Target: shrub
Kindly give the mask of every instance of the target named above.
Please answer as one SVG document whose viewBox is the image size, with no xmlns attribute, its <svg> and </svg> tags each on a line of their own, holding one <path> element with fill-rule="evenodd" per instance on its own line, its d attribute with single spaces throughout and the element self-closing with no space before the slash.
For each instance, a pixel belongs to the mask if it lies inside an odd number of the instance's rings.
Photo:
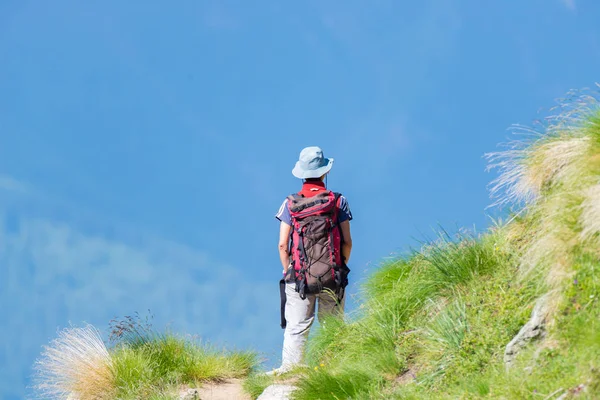
<svg viewBox="0 0 600 400">
<path fill-rule="evenodd" d="M 90 324 L 82 328 L 73 327 L 62 330 L 56 339 L 52 341 L 50 345 L 45 347 L 41 357 L 36 363 L 36 383 L 35 388 L 41 398 L 60 399 L 65 398 L 72 394 L 76 394 L 78 398 L 113 399 L 115 394 L 115 376 L 111 357 L 100 336 L 99 332 Z"/>
</svg>

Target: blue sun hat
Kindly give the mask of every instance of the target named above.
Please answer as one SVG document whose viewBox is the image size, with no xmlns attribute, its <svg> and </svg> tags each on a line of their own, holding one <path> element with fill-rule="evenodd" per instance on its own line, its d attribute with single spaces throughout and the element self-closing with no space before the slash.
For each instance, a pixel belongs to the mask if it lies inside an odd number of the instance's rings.
<svg viewBox="0 0 600 400">
<path fill-rule="evenodd" d="M 295 177 L 302 179 L 319 178 L 331 170 L 334 160 L 333 158 L 325 158 L 323 155 L 323 151 L 317 146 L 305 147 L 301 152 L 298 160 L 292 172 Z"/>
</svg>

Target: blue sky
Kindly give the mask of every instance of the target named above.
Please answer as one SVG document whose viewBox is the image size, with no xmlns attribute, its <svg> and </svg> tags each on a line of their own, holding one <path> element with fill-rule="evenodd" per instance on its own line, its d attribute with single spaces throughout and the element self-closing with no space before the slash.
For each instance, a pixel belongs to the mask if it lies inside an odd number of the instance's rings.
<svg viewBox="0 0 600 400">
<path fill-rule="evenodd" d="M 600 69 L 600 3 L 594 0 L 546 0 L 483 2 L 477 0 L 248 2 L 244 1 L 104 1 L 100 2 L 0 0 L 0 393 L 6 400 L 23 398 L 35 358 L 61 327 L 89 322 L 105 330 L 111 317 L 152 310 L 156 326 L 196 335 L 222 345 L 257 348 L 276 364 L 281 342 L 276 285 L 280 271 L 276 247 L 278 228 L 273 216 L 285 196 L 300 186 L 290 172 L 302 146 L 320 145 L 336 162 L 328 184 L 348 197 L 355 219 L 352 224 L 355 247 L 351 265 L 354 284 L 387 256 L 405 251 L 437 225 L 487 227 L 486 207 L 490 202 L 486 186 L 494 176 L 485 172 L 484 155 L 510 136 L 506 129 L 513 123 L 531 124 L 570 89 L 594 86 Z"/>
</svg>

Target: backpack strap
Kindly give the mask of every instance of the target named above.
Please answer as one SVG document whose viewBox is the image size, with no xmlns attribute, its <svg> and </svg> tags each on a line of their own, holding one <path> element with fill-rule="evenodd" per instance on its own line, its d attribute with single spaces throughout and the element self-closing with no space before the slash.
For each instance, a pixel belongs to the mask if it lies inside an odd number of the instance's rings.
<svg viewBox="0 0 600 400">
<path fill-rule="evenodd" d="M 304 196 L 297 193 L 293 193 L 289 195 L 288 194 L 287 199 L 294 201 L 302 198 L 304 198 Z"/>
<path fill-rule="evenodd" d="M 338 219 L 338 214 L 341 207 L 340 208 L 340 203 L 342 195 L 341 193 L 337 192 L 333 192 L 335 197 L 336 219 L 336 223 L 339 218 Z"/>
<path fill-rule="evenodd" d="M 344 240 L 342 231 L 340 227 L 339 216 L 339 212 L 341 208 L 340 205 L 342 194 L 338 192 L 334 192 L 335 198 L 335 221 L 339 231 L 341 239 L 341 243 L 343 244 Z"/>
<path fill-rule="evenodd" d="M 290 207 L 291 203 L 300 199 L 305 197 L 297 193 L 293 193 L 288 196 L 287 195 L 288 202 L 286 205 L 291 215 Z M 290 231 L 288 250 L 288 254 L 292 255 L 292 252 L 293 240 L 292 240 L 294 232 L 295 227 L 294 226 L 294 218 L 295 217 L 291 216 L 292 228 Z"/>
</svg>

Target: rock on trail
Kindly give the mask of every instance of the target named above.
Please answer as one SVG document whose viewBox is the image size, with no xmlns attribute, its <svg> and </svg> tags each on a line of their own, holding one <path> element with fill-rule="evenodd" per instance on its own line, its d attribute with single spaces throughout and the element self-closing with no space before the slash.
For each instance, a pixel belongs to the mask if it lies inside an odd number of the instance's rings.
<svg viewBox="0 0 600 400">
<path fill-rule="evenodd" d="M 256 400 L 290 400 L 290 394 L 295 390 L 294 386 L 279 384 L 273 384 L 265 389 L 265 390 Z"/>
</svg>

